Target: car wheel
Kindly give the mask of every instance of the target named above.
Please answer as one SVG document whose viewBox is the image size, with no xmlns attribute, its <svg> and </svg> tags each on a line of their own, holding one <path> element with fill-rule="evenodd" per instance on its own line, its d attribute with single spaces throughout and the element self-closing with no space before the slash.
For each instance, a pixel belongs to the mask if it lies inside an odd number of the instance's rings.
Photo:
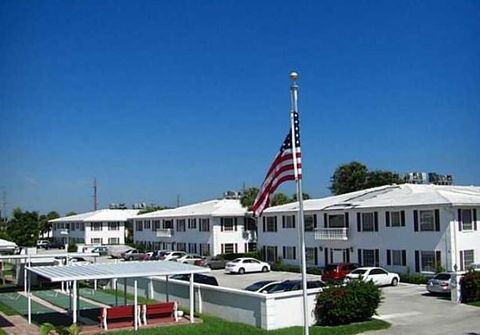
<svg viewBox="0 0 480 335">
<path fill-rule="evenodd" d="M 133 261 L 133 257 L 129 257 L 128 259 L 129 261 Z"/>
<path fill-rule="evenodd" d="M 244 268 L 240 268 L 238 272 L 240 274 L 244 274 L 245 273 L 245 269 Z"/>
<path fill-rule="evenodd" d="M 397 286 L 398 284 L 398 279 L 397 278 L 393 278 L 391 284 L 393 286 Z"/>
<path fill-rule="evenodd" d="M 269 267 L 265 266 L 262 268 L 262 272 L 268 272 L 268 268 Z"/>
</svg>

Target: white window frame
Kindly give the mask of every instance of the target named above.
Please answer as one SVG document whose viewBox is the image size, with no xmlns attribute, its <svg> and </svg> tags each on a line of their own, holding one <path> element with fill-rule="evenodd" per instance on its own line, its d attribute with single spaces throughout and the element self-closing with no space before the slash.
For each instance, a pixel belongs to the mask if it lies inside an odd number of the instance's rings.
<svg viewBox="0 0 480 335">
<path fill-rule="evenodd" d="M 316 261 L 315 256 L 315 247 L 312 248 L 306 247 L 306 254 L 305 252 L 306 258 L 306 264 L 312 266 L 314 266 Z"/>
<path fill-rule="evenodd" d="M 474 249 L 470 249 L 468 250 L 463 250 L 463 261 L 464 269 L 469 269 L 470 266 L 475 263 L 475 251 Z M 470 259 L 467 260 L 467 254 Z"/>
<path fill-rule="evenodd" d="M 226 254 L 233 254 L 235 251 L 235 244 L 233 243 L 225 243 L 224 246 L 223 253 Z M 227 252 L 227 245 L 229 250 L 230 248 L 231 246 L 231 252 Z"/>
<path fill-rule="evenodd" d="M 189 218 L 188 221 L 188 229 L 196 229 L 197 227 L 197 219 L 195 218 Z"/>
<path fill-rule="evenodd" d="M 91 222 L 91 231 L 102 231 L 103 229 L 103 222 Z"/>
<path fill-rule="evenodd" d="M 435 211 L 433 210 L 420 210 L 419 213 L 419 230 L 422 231 L 435 231 Z M 431 218 L 431 222 L 427 222 L 427 218 L 429 221 Z"/>
<path fill-rule="evenodd" d="M 285 246 L 285 250 L 284 259 L 293 260 L 297 259 L 296 258 L 295 251 L 295 247 L 291 246 Z"/>
<path fill-rule="evenodd" d="M 436 269 L 436 258 L 435 251 L 420 251 L 420 268 L 421 272 L 423 272 L 434 273 Z M 428 263 L 430 263 L 430 259 L 432 260 L 431 264 Z"/>
<path fill-rule="evenodd" d="M 462 230 L 465 231 L 472 231 L 474 227 L 473 218 L 473 213 L 472 209 L 461 209 L 462 226 Z M 470 221 L 466 224 L 465 219 L 465 214 L 468 213 Z"/>
<path fill-rule="evenodd" d="M 294 221 L 295 216 L 293 215 L 286 215 L 285 218 L 285 228 L 295 228 Z"/>
<path fill-rule="evenodd" d="M 390 226 L 393 227 L 401 227 L 401 212 L 399 211 L 393 211 L 391 212 L 390 213 Z"/>
<path fill-rule="evenodd" d="M 365 267 L 374 267 L 375 265 L 375 250 L 373 249 L 363 249 L 362 254 L 363 259 L 362 260 L 362 265 Z M 370 254 L 371 252 L 371 256 Z M 371 263 L 370 261 L 371 259 Z"/>
<path fill-rule="evenodd" d="M 367 212 L 365 213 L 361 213 L 361 218 L 362 222 L 361 223 L 362 231 L 367 232 L 374 232 L 375 230 L 375 216 L 374 212 Z M 371 221 L 371 222 L 368 221 L 372 220 Z"/>
<path fill-rule="evenodd" d="M 227 217 L 223 218 L 223 230 L 226 231 L 234 231 L 234 225 L 235 221 L 233 217 Z"/>
<path fill-rule="evenodd" d="M 100 244 L 104 243 L 103 242 L 103 240 L 104 239 L 100 238 L 96 237 L 98 238 L 91 238 L 91 244 L 95 245 Z"/>
<path fill-rule="evenodd" d="M 179 232 L 185 232 L 186 230 L 186 220 L 184 219 L 177 219 L 176 222 L 176 230 Z"/>
<path fill-rule="evenodd" d="M 109 222 L 108 225 L 108 230 L 111 231 L 116 231 L 120 230 L 120 222 Z"/>
<path fill-rule="evenodd" d="M 391 250 L 391 257 L 392 265 L 395 266 L 402 266 L 402 250 Z"/>
<path fill-rule="evenodd" d="M 345 215 L 343 214 L 329 214 L 328 217 L 328 228 L 346 228 L 345 223 Z M 335 222 L 338 221 L 336 220 L 341 221 L 341 225 L 339 222 Z"/>
<path fill-rule="evenodd" d="M 150 230 L 151 228 L 151 221 L 149 220 L 145 220 L 143 223 L 143 227 L 144 225 L 143 229 L 146 230 Z"/>
<path fill-rule="evenodd" d="M 314 214 L 304 214 L 304 230 L 307 231 L 313 231 L 315 226 L 315 218 Z"/>
<path fill-rule="evenodd" d="M 267 216 L 266 219 L 266 232 L 275 232 L 277 231 L 275 221 L 276 223 L 276 217 L 274 216 Z"/>
<path fill-rule="evenodd" d="M 209 232 L 210 230 L 210 219 L 208 218 L 200 218 L 199 221 L 199 230 L 203 232 Z"/>
<path fill-rule="evenodd" d="M 109 237 L 108 240 L 108 244 L 111 245 L 116 245 L 120 244 L 120 238 L 118 237 Z"/>
</svg>

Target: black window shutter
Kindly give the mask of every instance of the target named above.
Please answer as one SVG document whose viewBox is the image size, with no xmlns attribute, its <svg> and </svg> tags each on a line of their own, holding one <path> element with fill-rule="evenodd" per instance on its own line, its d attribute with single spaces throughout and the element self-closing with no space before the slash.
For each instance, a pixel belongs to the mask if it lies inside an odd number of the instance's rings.
<svg viewBox="0 0 480 335">
<path fill-rule="evenodd" d="M 387 261 L 387 265 L 390 266 L 391 264 L 391 250 L 387 249 L 386 252 Z"/>
<path fill-rule="evenodd" d="M 345 227 L 348 228 L 349 228 L 349 213 L 345 213 Z"/>
<path fill-rule="evenodd" d="M 462 231 L 462 214 L 461 209 L 458 209 L 458 230 L 461 231 Z"/>
<path fill-rule="evenodd" d="M 439 209 L 436 209 L 435 212 L 435 229 L 436 231 L 440 231 L 440 213 Z"/>
<path fill-rule="evenodd" d="M 237 231 L 237 227 L 238 223 L 236 216 L 234 219 L 234 230 Z"/>
<path fill-rule="evenodd" d="M 464 271 L 464 252 L 462 251 L 460 251 L 460 271 Z"/>
<path fill-rule="evenodd" d="M 378 212 L 374 212 L 374 231 L 378 232 Z"/>
<path fill-rule="evenodd" d="M 294 245 L 293 250 L 293 258 L 296 259 L 296 248 Z"/>
<path fill-rule="evenodd" d="M 361 214 L 359 213 L 357 213 L 357 231 L 360 232 L 361 230 Z"/>
<path fill-rule="evenodd" d="M 221 244 L 221 254 L 224 254 L 224 244 Z"/>
<path fill-rule="evenodd" d="M 328 259 L 328 248 L 324 248 L 324 254 L 325 266 L 329 264 Z"/>
<path fill-rule="evenodd" d="M 390 225 L 390 212 L 388 211 L 385 212 L 385 217 L 386 227 L 389 227 Z"/>
<path fill-rule="evenodd" d="M 379 266 L 379 249 L 375 249 L 375 266 Z"/>
<path fill-rule="evenodd" d="M 221 231 L 224 231 L 224 220 L 225 219 L 221 218 Z"/>
<path fill-rule="evenodd" d="M 347 248 L 346 251 L 346 262 L 349 263 L 350 261 L 350 249 Z"/>
<path fill-rule="evenodd" d="M 414 220 L 414 231 L 417 232 L 418 230 L 418 210 L 414 210 L 413 212 Z"/>
<path fill-rule="evenodd" d="M 274 219 L 274 231 L 277 232 L 278 231 L 277 226 L 277 216 L 275 216 Z"/>
<path fill-rule="evenodd" d="M 266 228 L 266 218 L 265 217 L 261 218 L 263 219 L 263 232 L 265 232 Z"/>
<path fill-rule="evenodd" d="M 317 228 L 317 215 L 315 214 L 313 215 L 314 221 L 314 228 Z"/>
<path fill-rule="evenodd" d="M 405 211 L 402 210 L 400 214 L 401 214 L 401 226 L 405 226 Z"/>
<path fill-rule="evenodd" d="M 266 250 L 266 246 L 262 246 L 263 260 L 266 261 L 267 259 Z"/>
<path fill-rule="evenodd" d="M 285 215 L 283 215 L 282 218 L 282 228 L 285 228 Z"/>
<path fill-rule="evenodd" d="M 419 251 L 417 250 L 415 250 L 415 272 L 420 272 L 420 258 Z"/>
<path fill-rule="evenodd" d="M 476 232 L 477 229 L 477 213 L 476 209 L 473 209 L 473 226 L 475 227 L 473 227 Z"/>
<path fill-rule="evenodd" d="M 402 266 L 406 266 L 407 261 L 406 258 L 406 250 L 402 250 Z"/>
<path fill-rule="evenodd" d="M 435 251 L 435 264 L 438 269 L 442 264 L 441 259 L 441 251 Z"/>
<path fill-rule="evenodd" d="M 318 265 L 318 248 L 315 247 L 314 250 L 314 264 L 317 265 Z"/>
<path fill-rule="evenodd" d="M 296 216 L 294 215 L 292 216 L 293 224 L 293 228 L 297 227 L 296 226 L 295 219 L 296 221 Z"/>
<path fill-rule="evenodd" d="M 358 258 L 358 262 L 361 266 L 362 264 L 362 249 L 358 249 L 357 252 Z"/>
<path fill-rule="evenodd" d="M 234 245 L 234 252 L 237 253 L 238 253 L 238 245 L 236 242 Z"/>
<path fill-rule="evenodd" d="M 324 213 L 324 228 L 328 228 L 328 217 L 326 213 Z"/>
<path fill-rule="evenodd" d="M 283 259 L 287 258 L 286 257 L 286 248 L 284 245 L 282 248 L 283 252 L 282 250 L 283 254 Z"/>
</svg>

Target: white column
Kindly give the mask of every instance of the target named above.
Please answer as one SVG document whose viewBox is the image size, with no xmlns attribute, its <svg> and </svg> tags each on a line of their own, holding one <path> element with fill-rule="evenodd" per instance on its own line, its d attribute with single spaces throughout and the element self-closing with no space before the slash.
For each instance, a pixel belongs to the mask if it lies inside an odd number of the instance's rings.
<svg viewBox="0 0 480 335">
<path fill-rule="evenodd" d="M 96 292 L 97 288 L 97 281 L 95 278 L 94 283 L 94 289 Z"/>
<path fill-rule="evenodd" d="M 30 283 L 30 277 L 29 273 L 31 272 L 28 272 L 27 277 L 27 282 L 28 290 L 27 294 L 28 300 L 28 323 L 31 324 L 31 300 Z"/>
<path fill-rule="evenodd" d="M 77 305 L 77 282 L 75 279 L 73 282 L 73 318 L 73 322 L 74 324 L 77 323 L 77 310 L 78 306 Z"/>
<path fill-rule="evenodd" d="M 149 280 L 149 297 L 150 299 L 154 299 L 153 281 L 153 280 L 151 277 Z"/>
<path fill-rule="evenodd" d="M 194 321 L 194 284 L 193 286 L 194 280 L 194 275 L 192 272 L 190 275 L 189 298 L 190 298 L 190 322 L 193 323 Z"/>
<path fill-rule="evenodd" d="M 135 279 L 134 282 L 134 327 L 136 331 L 138 328 L 138 312 L 137 305 L 138 301 L 137 292 L 137 279 Z"/>
</svg>

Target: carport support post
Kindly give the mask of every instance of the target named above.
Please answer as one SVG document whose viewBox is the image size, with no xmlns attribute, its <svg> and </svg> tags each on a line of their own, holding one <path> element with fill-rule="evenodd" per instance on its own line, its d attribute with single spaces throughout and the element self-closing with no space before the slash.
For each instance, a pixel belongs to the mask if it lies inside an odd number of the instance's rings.
<svg viewBox="0 0 480 335">
<path fill-rule="evenodd" d="M 117 278 L 113 279 L 115 292 L 115 305 L 118 306 L 118 290 L 117 279 L 115 279 Z"/>
<path fill-rule="evenodd" d="M 166 277 L 166 302 L 169 302 L 169 277 L 168 275 L 164 277 Z"/>
<path fill-rule="evenodd" d="M 189 293 L 190 305 L 190 323 L 193 323 L 194 321 L 194 284 L 193 286 L 194 280 L 194 274 L 192 273 L 191 272 L 190 277 Z"/>
<path fill-rule="evenodd" d="M 75 279 L 73 282 L 73 288 L 72 286 L 73 292 L 73 324 L 77 323 L 77 282 Z"/>
<path fill-rule="evenodd" d="M 127 304 L 127 278 L 124 278 L 124 306 L 128 305 Z"/>
<path fill-rule="evenodd" d="M 97 288 L 97 279 L 94 279 L 94 289 L 96 292 Z"/>
<path fill-rule="evenodd" d="M 28 289 L 27 293 L 28 301 L 28 323 L 31 324 L 31 312 L 32 314 L 31 305 L 31 298 L 30 275 L 30 270 L 27 275 L 27 283 Z"/>
<path fill-rule="evenodd" d="M 153 283 L 153 279 L 151 278 L 149 278 L 149 298 L 152 299 L 154 298 Z"/>
<path fill-rule="evenodd" d="M 134 282 L 134 322 L 135 330 L 139 329 L 138 328 L 138 311 L 137 306 L 138 302 L 137 289 L 137 279 L 135 279 Z"/>
</svg>

